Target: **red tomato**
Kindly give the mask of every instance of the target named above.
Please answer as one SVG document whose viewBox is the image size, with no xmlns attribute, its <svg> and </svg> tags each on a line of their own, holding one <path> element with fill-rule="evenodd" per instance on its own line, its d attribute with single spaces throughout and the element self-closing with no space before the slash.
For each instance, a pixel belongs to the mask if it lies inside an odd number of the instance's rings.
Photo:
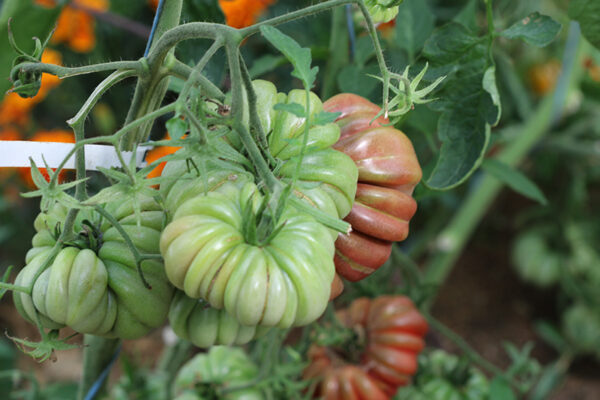
<svg viewBox="0 0 600 400">
<path fill-rule="evenodd" d="M 381 116 L 374 118 L 381 111 L 380 107 L 357 95 L 345 93 L 335 96 L 324 103 L 324 110 L 341 113 L 336 122 L 341 127 L 341 137 L 334 147 L 350 156 L 355 162 L 359 171 L 358 186 L 354 206 L 345 220 L 351 224 L 353 231 L 347 235 L 340 234 L 336 243 L 336 271 L 347 280 L 356 281 L 365 278 L 386 262 L 390 255 L 392 242 L 406 239 L 409 229 L 409 222 L 416 211 L 417 205 L 411 194 L 423 175 L 411 142 L 401 131 L 388 126 L 389 120 Z"/>
<path fill-rule="evenodd" d="M 346 309 L 339 311 L 336 315 L 343 325 L 354 330 L 359 341 L 352 346 L 346 343 L 340 348 L 330 348 L 318 346 L 312 346 L 309 352 L 310 363 L 304 373 L 304 378 L 320 378 L 315 395 L 331 400 L 344 399 L 390 399 L 400 386 L 407 385 L 417 370 L 417 356 L 424 347 L 423 338 L 428 329 L 427 323 L 409 298 L 402 296 L 381 296 L 375 299 L 361 298 L 357 299 Z M 347 354 L 347 348 L 361 348 L 360 354 Z"/>
</svg>

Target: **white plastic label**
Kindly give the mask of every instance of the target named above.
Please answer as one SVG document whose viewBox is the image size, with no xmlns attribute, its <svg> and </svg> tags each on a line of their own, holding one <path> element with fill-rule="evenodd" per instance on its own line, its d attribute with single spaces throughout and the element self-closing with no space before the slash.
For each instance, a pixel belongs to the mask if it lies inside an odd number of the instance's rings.
<svg viewBox="0 0 600 400">
<path fill-rule="evenodd" d="M 35 142 L 33 141 L 0 141 L 0 167 L 30 167 L 30 156 L 39 168 L 45 167 L 44 159 L 50 168 L 57 168 L 59 165 L 74 147 L 74 143 Z M 121 166 L 114 147 L 109 145 L 84 145 L 86 165 L 86 170 L 96 170 L 100 167 L 107 168 Z M 143 167 L 147 165 L 144 160 L 145 152 L 150 148 L 146 147 L 138 147 L 136 153 L 136 161 L 137 167 Z M 75 156 L 73 155 L 65 165 L 66 169 L 75 169 Z M 132 152 L 122 152 L 125 163 L 129 163 L 133 154 Z"/>
</svg>

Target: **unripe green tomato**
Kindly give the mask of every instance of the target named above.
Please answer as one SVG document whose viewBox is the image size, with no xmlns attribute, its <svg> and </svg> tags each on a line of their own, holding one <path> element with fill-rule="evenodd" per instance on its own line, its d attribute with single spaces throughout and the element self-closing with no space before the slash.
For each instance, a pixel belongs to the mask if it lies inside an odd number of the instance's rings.
<svg viewBox="0 0 600 400">
<path fill-rule="evenodd" d="M 174 289 L 166 278 L 162 263 L 157 260 L 146 260 L 141 263 L 141 269 L 151 289 L 145 287 L 138 273 L 135 259 L 120 233 L 104 218 L 95 211 L 81 210 L 75 223 L 75 232 L 82 232 L 84 220 L 90 221 L 96 228 L 96 233 L 87 232 L 87 237 L 94 236 L 95 249 L 80 249 L 71 245 L 62 249 L 45 270 L 34 280 L 50 255 L 56 241 L 54 231 L 65 218 L 68 210 L 59 204 L 48 212 L 39 214 L 34 223 L 37 232 L 32 241 L 33 247 L 26 255 L 26 265 L 20 272 L 16 279 L 19 285 L 28 286 L 33 285 L 32 296 L 18 292 L 13 293 L 15 304 L 20 314 L 30 322 L 35 323 L 37 315 L 43 327 L 57 329 L 68 326 L 79 332 L 108 337 L 131 339 L 140 337 L 162 324 L 166 318 Z M 159 205 L 151 198 L 139 198 L 135 205 L 132 200 L 109 203 L 105 208 L 121 225 L 139 251 L 148 254 L 157 254 L 160 235 L 164 221 L 164 214 Z"/>
<path fill-rule="evenodd" d="M 241 189 L 228 182 L 215 191 L 188 200 L 178 208 L 171 222 L 162 233 L 160 247 L 165 263 L 166 272 L 170 281 L 192 298 L 202 298 L 218 309 L 223 308 L 243 325 L 257 325 L 287 327 L 308 324 L 320 316 L 327 305 L 334 275 L 333 256 L 334 249 L 333 240 L 328 230 L 309 216 L 288 206 L 282 217 L 283 225 L 267 244 L 257 245 L 249 243 L 243 232 L 245 221 L 249 216 L 246 207 L 253 207 L 256 212 L 262 200 L 256 185 L 248 183 Z"/>
<path fill-rule="evenodd" d="M 302 192 L 309 188 L 315 188 L 324 192 L 331 198 L 336 206 L 337 212 L 333 216 L 342 218 L 349 213 L 354 201 L 358 176 L 358 170 L 352 159 L 341 152 L 330 148 L 339 139 L 340 133 L 339 127 L 333 123 L 323 125 L 314 125 L 309 129 L 307 145 L 300 170 L 298 189 Z M 267 136 L 269 148 L 272 155 L 284 162 L 282 167 L 277 171 L 279 177 L 283 180 L 290 180 L 295 173 L 298 161 L 297 156 L 301 154 L 306 122 L 306 118 L 301 118 L 291 113 L 274 110 L 273 106 L 278 103 L 289 104 L 296 103 L 307 109 L 306 92 L 302 90 L 292 90 L 288 94 L 278 93 L 276 88 L 272 83 L 262 80 L 253 80 L 253 86 L 259 100 L 257 104 L 257 113 L 263 129 Z M 323 104 L 316 94 L 310 91 L 308 104 L 311 120 L 323 111 Z M 246 122 L 249 117 L 245 116 Z"/>
<path fill-rule="evenodd" d="M 374 23 L 385 23 L 390 21 L 395 18 L 399 11 L 398 7 L 402 2 L 404 0 L 365 0 L 365 4 L 372 19 Z"/>
<path fill-rule="evenodd" d="M 541 287 L 549 287 L 557 283 L 560 277 L 562 268 L 565 263 L 561 255 L 553 251 L 548 245 L 544 236 L 539 232 L 532 230 L 519 235 L 513 245 L 512 254 L 513 265 L 522 279 Z"/>
<path fill-rule="evenodd" d="M 169 323 L 177 336 L 188 341 L 201 348 L 208 348 L 215 345 L 242 345 L 267 333 L 270 328 L 258 326 L 245 326 L 241 324 L 224 310 L 212 308 L 208 303 L 203 300 L 189 298 L 183 291 L 176 291 L 169 312 Z"/>
<path fill-rule="evenodd" d="M 224 400 L 264 400 L 267 396 L 262 390 L 256 388 L 249 384 L 258 377 L 259 372 L 256 366 L 240 348 L 221 346 L 213 346 L 208 353 L 198 354 L 181 368 L 176 376 L 173 388 L 175 400 L 207 400 L 217 398 Z M 223 393 L 222 389 L 239 387 L 247 386 L 238 390 L 234 390 Z"/>
<path fill-rule="evenodd" d="M 594 355 L 600 361 L 600 314 L 598 310 L 581 303 L 575 303 L 562 315 L 562 324 L 564 335 L 575 349 L 581 353 Z"/>
</svg>

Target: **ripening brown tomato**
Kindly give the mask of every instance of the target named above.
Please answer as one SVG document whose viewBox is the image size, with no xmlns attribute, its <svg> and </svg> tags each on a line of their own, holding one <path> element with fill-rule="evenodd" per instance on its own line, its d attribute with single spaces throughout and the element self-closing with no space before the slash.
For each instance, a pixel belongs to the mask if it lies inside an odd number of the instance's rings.
<svg viewBox="0 0 600 400">
<path fill-rule="evenodd" d="M 400 386 L 408 385 L 417 368 L 417 356 L 424 347 L 424 336 L 428 329 L 428 324 L 409 298 L 402 296 L 381 296 L 375 299 L 358 298 L 346 309 L 337 312 L 336 315 L 342 325 L 355 331 L 355 343 L 346 343 L 338 348 L 326 347 L 313 345 L 309 352 L 310 364 L 304 372 L 304 377 L 308 379 L 313 378 L 319 379 L 315 395 L 331 400 L 344 399 L 390 399 Z M 349 349 L 359 349 L 358 352 L 347 351 Z"/>
<path fill-rule="evenodd" d="M 423 175 L 412 144 L 408 137 L 402 132 L 389 125 L 390 121 L 382 116 L 375 118 L 382 108 L 355 94 L 344 93 L 333 97 L 323 104 L 325 111 L 341 113 L 336 122 L 341 129 L 341 136 L 334 148 L 345 153 L 355 161 L 359 172 L 357 192 L 352 210 L 345 220 L 351 224 L 353 231 L 348 235 L 340 234 L 336 243 L 336 253 L 335 260 L 337 273 L 350 281 L 358 281 L 368 276 L 386 262 L 391 253 L 392 242 L 406 239 L 409 229 L 409 222 L 416 211 L 417 205 L 411 194 Z"/>
</svg>

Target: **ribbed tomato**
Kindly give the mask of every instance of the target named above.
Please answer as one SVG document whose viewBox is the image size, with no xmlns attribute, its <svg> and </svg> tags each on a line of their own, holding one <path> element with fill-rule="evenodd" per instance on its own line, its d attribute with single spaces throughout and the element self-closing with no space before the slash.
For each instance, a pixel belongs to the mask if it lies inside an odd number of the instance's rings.
<svg viewBox="0 0 600 400">
<path fill-rule="evenodd" d="M 358 298 L 346 309 L 339 311 L 336 315 L 343 325 L 354 330 L 357 339 L 353 345 L 346 343 L 339 348 L 312 347 L 309 353 L 311 363 L 303 375 L 307 378 L 322 377 L 315 395 L 330 399 L 389 399 L 400 386 L 407 385 L 417 369 L 417 356 L 424 347 L 423 338 L 428 328 L 428 324 L 415 307 L 411 300 L 404 296 L 381 296 L 375 299 Z M 358 354 L 348 352 L 347 348 L 357 348 L 361 349 Z M 346 393 L 351 388 L 351 394 Z M 363 391 L 368 387 L 370 391 Z"/>
<path fill-rule="evenodd" d="M 323 107 L 325 111 L 341 113 L 336 122 L 341 129 L 341 135 L 334 148 L 347 154 L 355 161 L 359 172 L 357 192 L 352 210 L 344 219 L 352 225 L 353 231 L 347 235 L 340 234 L 336 243 L 335 263 L 337 272 L 348 280 L 355 281 L 363 279 L 385 263 L 391 253 L 391 242 L 404 240 L 408 234 L 410 220 L 416 211 L 416 203 L 412 196 L 413 189 L 421 179 L 422 173 L 412 143 L 400 130 L 385 126 L 390 121 L 383 117 L 375 118 L 382 108 L 361 97 L 353 94 L 346 93 L 335 96 L 324 103 Z"/>
</svg>

